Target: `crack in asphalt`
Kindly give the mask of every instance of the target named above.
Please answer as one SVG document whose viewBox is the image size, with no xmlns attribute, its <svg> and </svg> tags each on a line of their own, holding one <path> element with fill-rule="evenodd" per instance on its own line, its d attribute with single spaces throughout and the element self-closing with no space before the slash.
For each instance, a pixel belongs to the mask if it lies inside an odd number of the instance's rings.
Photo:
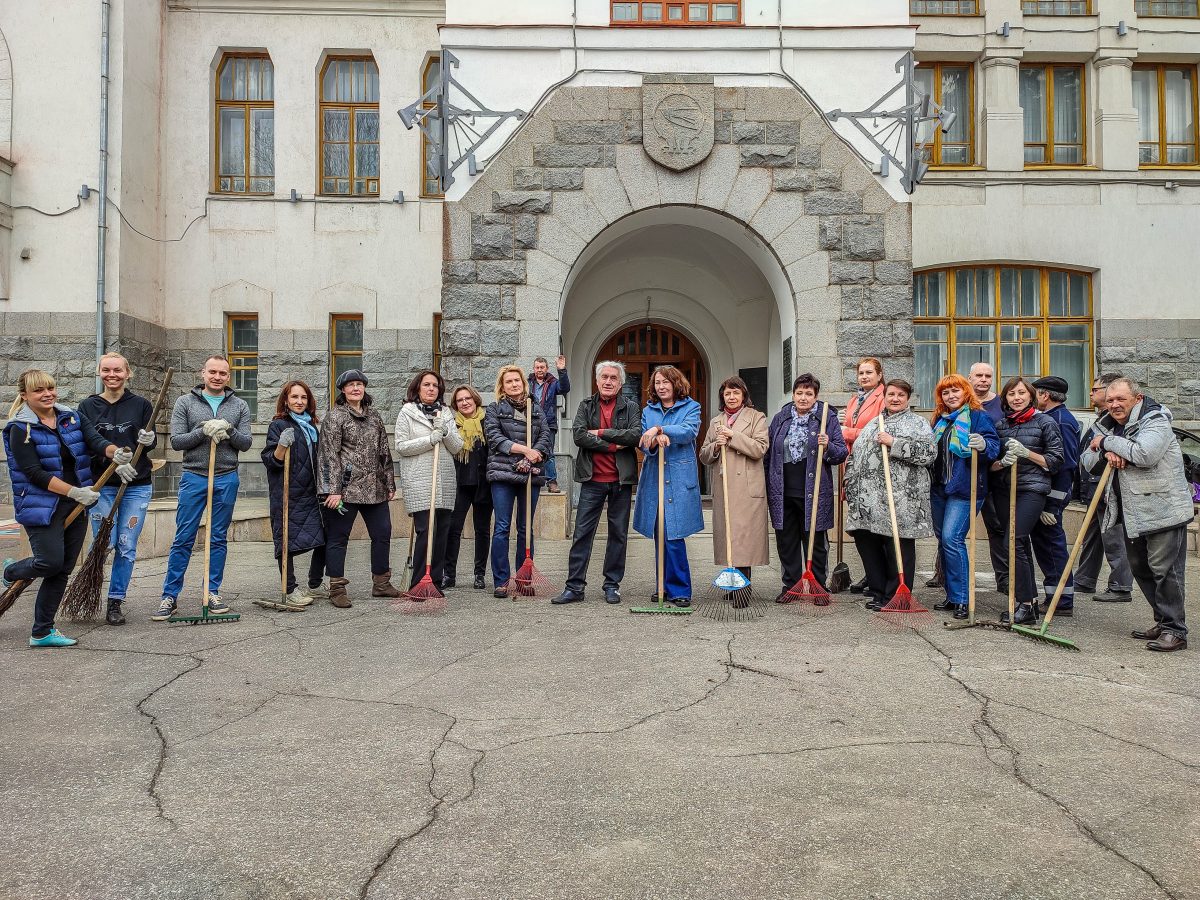
<svg viewBox="0 0 1200 900">
<path fill-rule="evenodd" d="M 178 828 L 178 823 L 166 813 L 162 798 L 159 793 L 159 783 L 167 762 L 169 750 L 169 743 L 162 727 L 160 719 L 154 714 L 146 710 L 145 705 L 155 697 L 158 692 L 168 687 L 186 675 L 199 669 L 203 664 L 203 659 L 193 654 L 189 654 L 178 658 L 190 658 L 195 664 L 177 673 L 147 693 L 135 706 L 136 711 L 148 720 L 159 743 L 157 758 L 150 780 L 145 789 L 148 796 L 155 804 L 156 817 L 166 822 L 173 828 Z"/>
<path fill-rule="evenodd" d="M 176 746 L 197 741 L 202 739 L 253 716 L 282 694 L 278 691 L 272 691 L 272 693 L 248 711 L 208 730 L 176 742 Z"/>
<path fill-rule="evenodd" d="M 472 657 L 485 653 L 498 647 L 526 629 L 524 627 L 515 629 L 496 641 L 484 647 L 474 649 L 444 663 L 428 673 L 405 685 L 392 692 L 389 697 L 409 690 L 435 677 L 444 671 Z"/>
<path fill-rule="evenodd" d="M 1170 900 L 1178 900 L 1177 895 L 1151 870 L 1109 843 L 1063 800 L 1034 784 L 1021 765 L 1021 752 L 1010 740 L 1005 732 L 991 719 L 990 710 L 993 698 L 985 692 L 971 686 L 955 672 L 953 657 L 923 632 L 913 631 L 947 662 L 942 672 L 980 705 L 979 713 L 972 725 L 972 730 L 989 761 L 999 770 L 1012 776 L 1021 786 L 1055 806 L 1074 826 L 1078 832 L 1097 846 L 1143 874 Z M 992 755 L 992 750 L 1002 750 L 1008 757 L 1010 763 L 1006 766 Z M 996 740 L 996 745 L 988 745 L 987 734 Z M 1003 701 L 994 701 L 1006 706 Z"/>
<path fill-rule="evenodd" d="M 888 740 L 857 742 L 827 745 L 819 745 L 781 750 L 769 750 L 735 754 L 728 754 L 716 757 L 732 759 L 771 756 L 783 756 L 859 748 L 871 748 L 918 745 L 931 745 L 976 748 L 979 744 L 959 741 L 932 739 L 911 739 L 909 740 Z"/>
</svg>

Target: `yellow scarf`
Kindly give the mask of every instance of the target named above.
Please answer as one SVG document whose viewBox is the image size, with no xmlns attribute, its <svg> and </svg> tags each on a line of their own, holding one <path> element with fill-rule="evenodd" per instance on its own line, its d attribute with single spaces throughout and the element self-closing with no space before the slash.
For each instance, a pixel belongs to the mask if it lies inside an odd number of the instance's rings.
<svg viewBox="0 0 1200 900">
<path fill-rule="evenodd" d="M 478 407 L 471 417 L 464 417 L 461 413 L 456 411 L 455 416 L 456 424 L 464 443 L 462 450 L 457 454 L 457 458 L 464 463 L 468 461 L 471 451 L 483 443 L 484 439 L 482 428 L 482 423 L 484 416 L 484 410 Z"/>
</svg>

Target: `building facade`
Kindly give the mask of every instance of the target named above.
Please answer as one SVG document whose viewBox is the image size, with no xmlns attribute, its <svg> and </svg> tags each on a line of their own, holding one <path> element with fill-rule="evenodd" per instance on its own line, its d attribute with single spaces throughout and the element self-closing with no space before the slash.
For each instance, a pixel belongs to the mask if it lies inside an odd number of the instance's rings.
<svg viewBox="0 0 1200 900">
<path fill-rule="evenodd" d="M 336 371 L 362 365 L 386 420 L 395 415 L 411 373 L 428 366 L 489 391 L 499 364 L 565 352 L 580 395 L 597 358 L 622 358 L 643 396 L 652 365 L 670 361 L 685 369 L 709 412 L 726 375 L 742 373 L 760 405 L 777 408 L 798 372 L 816 372 L 835 402 L 847 395 L 858 356 L 882 357 L 888 372 L 915 380 L 922 407 L 939 376 L 985 358 L 1001 375 L 1059 373 L 1072 383 L 1071 405 L 1082 406 L 1093 374 L 1116 367 L 1140 379 L 1186 423 L 1200 422 L 1197 92 L 1200 26 L 1195 0 L 849 0 L 845 3 L 534 0 L 513 4 L 458 0 L 115 0 L 108 15 L 107 228 L 99 228 L 103 4 L 66 0 L 53 6 L 8 3 L 0 12 L 0 296 L 7 383 L 34 364 L 54 372 L 69 403 L 91 392 L 96 343 L 119 348 L 145 373 L 136 385 L 147 392 L 167 364 L 181 369 L 181 388 L 211 350 L 230 354 L 238 391 L 252 402 L 264 431 L 283 381 L 302 376 L 326 400 Z M 871 142 L 831 110 L 863 110 L 898 84 L 897 61 L 913 52 L 919 82 L 954 119 L 917 136 L 931 168 L 911 198 Z M 443 56 L 457 61 L 449 72 L 486 108 L 525 112 L 501 124 L 443 188 L 426 167 L 436 149 L 396 114 L 439 81 Z M 483 116 L 451 146 L 455 159 L 490 122 Z M 97 242 L 104 231 L 104 279 L 98 280 Z"/>
</svg>

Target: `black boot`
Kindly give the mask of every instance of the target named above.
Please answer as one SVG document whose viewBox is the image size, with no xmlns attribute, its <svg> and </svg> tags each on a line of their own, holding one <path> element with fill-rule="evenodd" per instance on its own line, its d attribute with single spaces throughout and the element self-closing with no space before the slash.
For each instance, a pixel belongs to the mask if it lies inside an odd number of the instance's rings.
<svg viewBox="0 0 1200 900">
<path fill-rule="evenodd" d="M 121 611 L 122 600 L 110 598 L 108 601 L 106 619 L 107 624 L 114 626 L 124 625 L 126 621 Z"/>
<path fill-rule="evenodd" d="M 1033 625 L 1037 624 L 1038 614 L 1037 602 L 1032 603 L 1025 603 L 1019 604 L 1016 608 L 1013 620 L 1014 624 L 1023 625 Z"/>
<path fill-rule="evenodd" d="M 849 589 L 851 593 L 857 594 L 861 594 L 865 592 L 867 588 L 867 579 L 865 575 L 860 581 L 851 584 Z"/>
</svg>

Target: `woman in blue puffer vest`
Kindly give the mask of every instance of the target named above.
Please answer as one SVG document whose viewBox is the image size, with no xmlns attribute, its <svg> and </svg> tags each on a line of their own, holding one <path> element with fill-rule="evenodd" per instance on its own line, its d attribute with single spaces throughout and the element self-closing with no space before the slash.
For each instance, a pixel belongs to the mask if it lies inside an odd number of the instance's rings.
<svg viewBox="0 0 1200 900">
<path fill-rule="evenodd" d="M 2 437 L 12 484 L 16 519 L 25 529 L 33 555 L 20 561 L 6 560 L 1 577 L 0 589 L 7 593 L 16 582 L 42 579 L 35 603 L 34 623 L 29 644 L 33 647 L 68 647 L 77 643 L 54 628 L 54 619 L 88 530 L 87 516 L 80 515 L 67 527 L 66 520 L 77 504 L 87 508 L 98 501 L 100 494 L 90 488 L 93 481 L 83 421 L 74 410 L 57 403 L 56 381 L 44 371 L 32 369 L 21 374 L 18 381 L 18 399 L 13 403 Z"/>
</svg>

